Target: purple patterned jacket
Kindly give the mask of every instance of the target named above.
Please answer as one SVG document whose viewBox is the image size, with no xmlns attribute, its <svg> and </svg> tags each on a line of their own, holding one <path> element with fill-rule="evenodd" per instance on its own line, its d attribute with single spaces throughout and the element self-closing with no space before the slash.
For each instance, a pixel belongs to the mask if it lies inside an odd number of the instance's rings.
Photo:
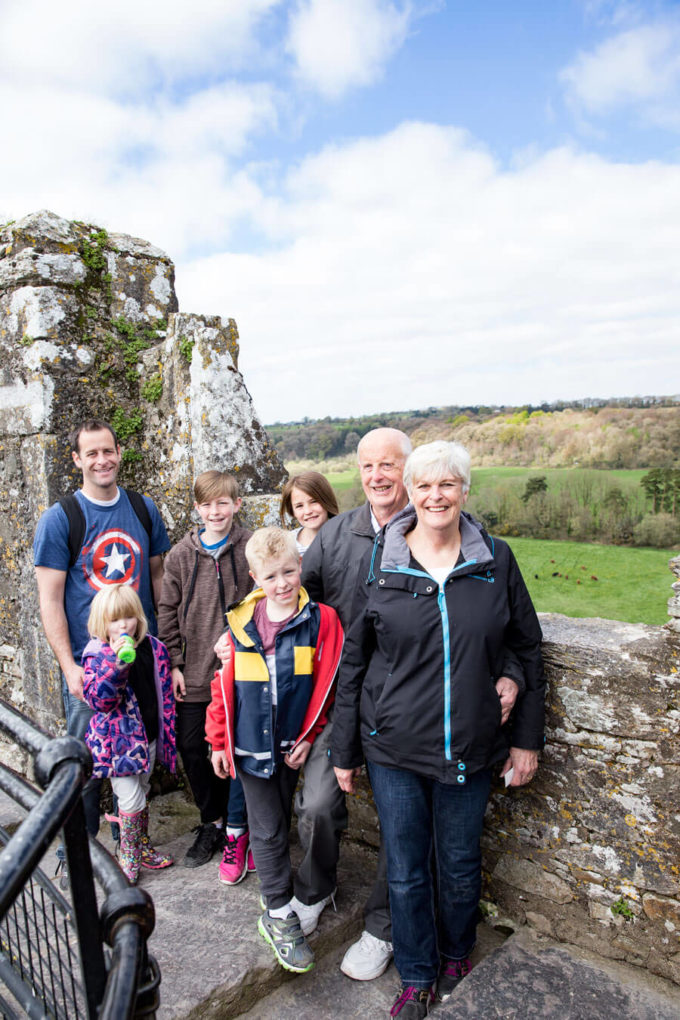
<svg viewBox="0 0 680 1020">
<path fill-rule="evenodd" d="M 120 662 L 109 646 L 96 638 L 87 644 L 82 657 L 84 672 L 84 697 L 94 712 L 84 739 L 93 757 L 93 775 L 99 778 L 127 776 L 149 771 L 148 741 L 136 696 L 127 683 L 128 666 Z M 174 772 L 176 765 L 175 734 L 175 702 L 172 686 L 170 662 L 166 648 L 157 638 L 150 636 L 154 659 L 154 675 L 159 715 L 156 758 Z"/>
</svg>

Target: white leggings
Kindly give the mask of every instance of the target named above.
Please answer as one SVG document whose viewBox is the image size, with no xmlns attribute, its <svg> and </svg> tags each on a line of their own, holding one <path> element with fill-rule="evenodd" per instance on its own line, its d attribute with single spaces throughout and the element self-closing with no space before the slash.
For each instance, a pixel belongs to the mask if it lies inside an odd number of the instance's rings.
<svg viewBox="0 0 680 1020">
<path fill-rule="evenodd" d="M 150 776 L 154 766 L 156 753 L 156 743 L 154 740 L 149 746 L 149 771 L 132 775 L 111 778 L 111 783 L 114 794 L 118 800 L 118 811 L 126 814 L 135 814 L 143 810 L 147 801 L 147 796 L 150 785 Z"/>
</svg>

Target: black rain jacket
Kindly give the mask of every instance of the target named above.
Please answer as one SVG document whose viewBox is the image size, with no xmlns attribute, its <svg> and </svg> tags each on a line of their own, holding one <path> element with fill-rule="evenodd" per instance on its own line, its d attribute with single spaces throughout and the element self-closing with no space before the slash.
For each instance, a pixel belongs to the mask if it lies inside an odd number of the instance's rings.
<svg viewBox="0 0 680 1020">
<path fill-rule="evenodd" d="M 504 760 L 510 746 L 535 750 L 542 749 L 545 685 L 541 653 L 541 628 L 514 555 L 505 542 L 491 538 L 471 515 L 461 512 L 461 551 L 458 562 L 441 588 L 413 557 L 403 536 L 417 523 L 414 508 L 408 507 L 385 528 L 383 548 L 378 543 L 362 562 L 338 681 L 331 751 L 332 765 L 353 769 L 365 759 L 387 767 L 405 768 L 443 782 L 464 783 L 466 775 Z M 500 728 L 501 704 L 494 685 L 501 675 L 517 676 L 511 665 L 513 658 L 521 667 L 520 693 L 508 725 Z"/>
</svg>

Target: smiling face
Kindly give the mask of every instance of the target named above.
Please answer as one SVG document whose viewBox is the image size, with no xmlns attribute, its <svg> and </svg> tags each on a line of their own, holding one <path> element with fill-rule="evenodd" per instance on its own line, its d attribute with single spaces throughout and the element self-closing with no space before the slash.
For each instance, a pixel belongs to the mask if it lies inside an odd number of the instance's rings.
<svg viewBox="0 0 680 1020">
<path fill-rule="evenodd" d="M 254 572 L 250 571 L 257 586 L 262 588 L 267 598 L 267 609 L 270 619 L 283 619 L 296 609 L 301 585 L 301 561 L 299 557 L 283 556 L 257 565 Z"/>
<path fill-rule="evenodd" d="M 398 439 L 391 430 L 378 429 L 373 433 L 368 433 L 361 442 L 358 452 L 359 467 L 363 490 L 381 527 L 408 503 L 408 496 L 403 481 L 403 472 L 406 458 Z"/>
<path fill-rule="evenodd" d="M 194 505 L 205 527 L 204 538 L 208 545 L 218 542 L 231 532 L 234 514 L 240 509 L 242 499 L 232 500 L 230 496 L 223 495 L 215 499 Z"/>
<path fill-rule="evenodd" d="M 302 527 L 314 532 L 318 531 L 328 520 L 328 514 L 325 508 L 313 496 L 294 486 L 291 493 L 291 507 L 295 518 Z"/>
<path fill-rule="evenodd" d="M 411 499 L 416 511 L 419 525 L 438 531 L 459 528 L 460 513 L 468 497 L 468 493 L 463 491 L 464 483 L 462 479 L 451 475 L 447 475 L 437 480 L 421 479 L 413 481 Z"/>
<path fill-rule="evenodd" d="M 115 497 L 117 490 L 116 480 L 121 460 L 120 446 L 116 445 L 109 429 L 99 429 L 94 431 L 82 431 L 78 440 L 78 451 L 72 452 L 73 461 L 83 474 L 83 493 L 92 498 L 106 501 Z"/>
</svg>

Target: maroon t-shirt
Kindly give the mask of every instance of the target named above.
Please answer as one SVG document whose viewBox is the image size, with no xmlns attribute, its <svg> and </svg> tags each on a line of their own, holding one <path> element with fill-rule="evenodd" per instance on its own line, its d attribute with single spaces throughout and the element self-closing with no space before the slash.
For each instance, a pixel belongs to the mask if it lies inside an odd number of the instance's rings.
<svg viewBox="0 0 680 1020">
<path fill-rule="evenodd" d="M 261 639 L 263 646 L 265 655 L 272 655 L 275 651 L 275 643 L 277 635 L 298 612 L 297 606 L 289 616 L 282 620 L 278 621 L 273 621 L 269 619 L 266 610 L 267 598 L 261 598 L 256 604 L 253 616 L 254 622 Z"/>
</svg>

